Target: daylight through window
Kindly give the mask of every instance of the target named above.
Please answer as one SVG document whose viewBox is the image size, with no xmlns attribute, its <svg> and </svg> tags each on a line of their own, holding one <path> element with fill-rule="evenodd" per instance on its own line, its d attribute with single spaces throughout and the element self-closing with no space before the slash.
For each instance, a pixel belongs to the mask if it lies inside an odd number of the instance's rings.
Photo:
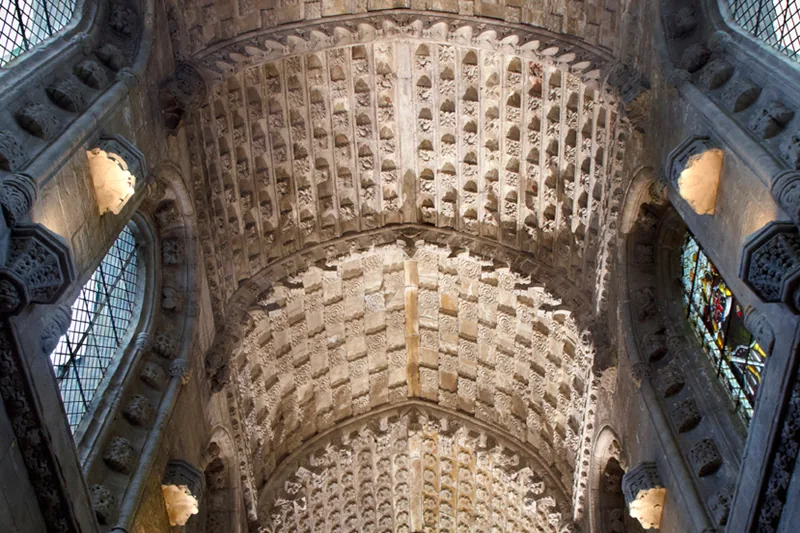
<svg viewBox="0 0 800 533">
<path fill-rule="evenodd" d="M 108 367 L 119 351 L 128 329 L 132 325 L 137 301 L 137 278 L 140 274 L 137 259 L 138 246 L 130 227 L 125 227 L 72 306 L 72 320 L 67 333 L 61 337 L 51 357 L 70 427 L 74 432 L 87 410 L 94 395 Z"/>
<path fill-rule="evenodd" d="M 764 41 L 774 48 L 796 61 L 800 60 L 800 0 L 728 0 L 734 21 L 753 36 Z"/>
<path fill-rule="evenodd" d="M 77 0 L 0 0 L 0 67 L 4 66 L 12 60 L 62 30 L 71 20 L 76 7 Z"/>
<path fill-rule="evenodd" d="M 717 270 L 691 235 L 687 235 L 682 248 L 682 268 L 683 300 L 688 319 L 699 338 L 705 352 L 712 362 L 716 374 L 733 401 L 737 413 L 747 424 L 752 416 L 756 393 L 767 357 L 744 326 L 743 311 Z"/>
</svg>

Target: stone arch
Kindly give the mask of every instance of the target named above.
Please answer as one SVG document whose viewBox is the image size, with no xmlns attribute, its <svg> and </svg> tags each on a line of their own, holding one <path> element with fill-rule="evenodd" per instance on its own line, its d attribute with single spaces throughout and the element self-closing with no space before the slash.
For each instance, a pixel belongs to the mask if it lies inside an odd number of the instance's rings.
<svg viewBox="0 0 800 533">
<path fill-rule="evenodd" d="M 240 533 L 244 531 L 244 517 L 243 500 L 240 489 L 240 464 L 237 458 L 237 450 L 231 435 L 227 429 L 218 425 L 212 432 L 204 455 L 206 488 L 205 515 L 205 532 L 210 533 Z"/>
<path fill-rule="evenodd" d="M 623 454 L 619 438 L 612 427 L 605 425 L 595 436 L 592 454 L 592 462 L 590 478 L 589 501 L 590 517 L 589 515 L 590 533 L 619 533 L 641 531 L 634 521 L 629 518 L 622 490 L 622 476 L 627 468 L 627 461 Z"/>
<path fill-rule="evenodd" d="M 698 527 L 721 527 L 726 524 L 732 497 L 732 487 L 738 473 L 744 441 L 741 424 L 727 407 L 729 403 L 685 317 L 680 282 L 680 253 L 687 226 L 667 199 L 665 185 L 657 180 L 649 169 L 643 169 L 631 185 L 623 211 L 624 232 L 619 250 L 619 292 L 627 298 L 621 307 L 622 344 L 627 357 L 628 371 L 640 390 L 668 462 L 682 490 L 683 503 L 692 509 L 690 517 Z"/>
<path fill-rule="evenodd" d="M 130 368 L 120 380 L 105 423 L 94 435 L 93 450 L 84 466 L 96 516 L 101 525 L 129 529 L 151 469 L 144 467 L 156 460 L 162 431 L 172 411 L 181 387 L 191 378 L 193 362 L 191 356 L 195 338 L 199 292 L 197 270 L 198 261 L 192 205 L 177 167 L 168 163 L 158 168 L 138 208 L 137 216 L 147 220 L 154 233 L 154 301 L 148 330 L 140 333 L 132 347 Z"/>
</svg>

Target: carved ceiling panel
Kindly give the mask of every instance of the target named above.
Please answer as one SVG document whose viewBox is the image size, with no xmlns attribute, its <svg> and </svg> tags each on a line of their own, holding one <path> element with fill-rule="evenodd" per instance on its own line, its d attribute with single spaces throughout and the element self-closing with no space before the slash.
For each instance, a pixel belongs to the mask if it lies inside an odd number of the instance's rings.
<svg viewBox="0 0 800 533">
<path fill-rule="evenodd" d="M 603 2 L 571 2 L 564 0 L 542 0 L 535 2 L 521 2 L 509 0 L 443 0 L 431 1 L 409 0 L 310 0 L 190 0 L 184 3 L 174 0 L 168 3 L 168 19 L 172 44 L 175 54 L 183 56 L 201 56 L 229 43 L 234 43 L 255 35 L 268 34 L 285 27 L 294 28 L 316 22 L 338 24 L 347 16 L 386 14 L 400 18 L 424 14 L 437 16 L 445 20 L 449 17 L 471 18 L 478 17 L 487 22 L 497 22 L 538 29 L 551 34 L 560 34 L 579 39 L 601 50 L 615 50 L 621 45 L 620 38 L 624 23 L 622 6 L 618 0 L 607 0 Z"/>
<path fill-rule="evenodd" d="M 542 263 L 558 269 L 564 277 L 595 296 L 597 309 L 603 307 L 608 266 L 608 246 L 623 191 L 622 165 L 628 130 L 607 98 L 552 62 L 463 45 L 426 42 L 399 37 L 289 57 L 239 71 L 210 91 L 208 102 L 190 119 L 187 130 L 208 277 L 217 318 L 238 286 L 275 260 L 312 245 L 352 233 L 403 223 L 422 223 L 488 239 L 531 254 Z"/>
<path fill-rule="evenodd" d="M 260 494 L 259 513 L 268 530 L 274 532 L 419 532 L 490 531 L 497 532 L 557 532 L 567 525 L 570 517 L 569 499 L 540 459 L 482 425 L 453 413 L 416 404 L 388 410 L 354 421 L 323 436 L 301 449 Z"/>
<path fill-rule="evenodd" d="M 284 460 L 308 440 L 346 420 L 413 397 L 472 416 L 535 451 L 581 507 L 587 472 L 579 457 L 588 457 L 593 413 L 592 341 L 576 322 L 577 315 L 587 316 L 588 303 L 576 308 L 574 299 L 566 302 L 546 289 L 542 282 L 462 251 L 421 243 L 412 250 L 393 244 L 350 254 L 272 281 L 272 287 L 258 298 L 249 312 L 252 323 L 242 342 L 234 364 L 233 405 L 238 406 L 240 453 L 251 461 L 254 488 L 264 486 Z"/>
</svg>

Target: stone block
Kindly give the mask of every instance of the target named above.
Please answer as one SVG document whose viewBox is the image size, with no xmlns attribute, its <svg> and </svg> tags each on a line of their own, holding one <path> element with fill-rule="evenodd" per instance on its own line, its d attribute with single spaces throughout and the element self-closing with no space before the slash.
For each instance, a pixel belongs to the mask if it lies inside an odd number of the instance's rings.
<svg viewBox="0 0 800 533">
<path fill-rule="evenodd" d="M 470 320 L 461 319 L 459 322 L 459 337 L 472 341 L 477 341 L 478 335 L 478 322 L 474 320 Z"/>
<path fill-rule="evenodd" d="M 340 301 L 343 297 L 342 280 L 338 278 L 334 279 L 325 278 L 323 282 L 323 304 L 328 305 Z"/>
<path fill-rule="evenodd" d="M 344 313 L 344 319 L 348 321 L 364 317 L 365 307 L 364 297 L 358 296 L 349 296 L 345 298 Z"/>
<path fill-rule="evenodd" d="M 366 313 L 364 318 L 365 330 L 367 334 L 375 333 L 386 329 L 386 317 L 383 311 L 371 312 Z"/>
<path fill-rule="evenodd" d="M 478 371 L 478 365 L 476 361 L 460 357 L 458 361 L 458 375 L 462 377 L 468 378 L 472 380 L 476 379 Z"/>
<path fill-rule="evenodd" d="M 351 361 L 365 356 L 367 352 L 366 340 L 365 337 L 360 335 L 360 336 L 349 337 L 346 341 L 347 359 Z"/>
<path fill-rule="evenodd" d="M 431 349 L 427 348 L 420 348 L 420 366 L 425 367 L 431 369 L 438 369 L 438 350 Z"/>
<path fill-rule="evenodd" d="M 407 380 L 407 372 L 405 367 L 399 367 L 390 369 L 389 374 L 389 388 L 395 388 L 406 385 Z"/>
<path fill-rule="evenodd" d="M 440 312 L 447 315 L 456 316 L 458 315 L 458 297 L 459 296 L 445 293 L 440 293 Z"/>
<path fill-rule="evenodd" d="M 306 321 L 307 331 L 309 336 L 313 336 L 318 334 L 322 332 L 325 328 L 324 314 L 322 309 L 317 309 L 319 310 L 312 311 L 306 314 Z"/>
<path fill-rule="evenodd" d="M 345 362 L 334 366 L 330 372 L 330 383 L 332 388 L 335 388 L 343 384 L 348 381 L 349 375 L 349 371 L 348 364 Z"/>
<path fill-rule="evenodd" d="M 365 375 L 363 376 L 351 377 L 350 381 L 351 387 L 351 392 L 353 397 L 361 396 L 369 393 L 370 389 L 369 376 Z"/>
<path fill-rule="evenodd" d="M 365 294 L 370 294 L 375 292 L 380 291 L 383 285 L 383 273 L 380 271 L 367 271 L 364 276 L 364 290 Z"/>
<path fill-rule="evenodd" d="M 458 373 L 453 371 L 447 370 L 440 370 L 439 375 L 439 380 L 441 388 L 447 391 L 456 392 L 458 385 Z"/>
</svg>

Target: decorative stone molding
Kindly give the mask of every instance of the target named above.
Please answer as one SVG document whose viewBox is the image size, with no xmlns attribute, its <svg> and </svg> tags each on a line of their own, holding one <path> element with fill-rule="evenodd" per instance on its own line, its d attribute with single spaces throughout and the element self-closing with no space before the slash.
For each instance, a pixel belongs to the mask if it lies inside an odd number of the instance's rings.
<svg viewBox="0 0 800 533">
<path fill-rule="evenodd" d="M 744 244 L 739 275 L 764 302 L 783 302 L 795 313 L 800 313 L 800 236 L 796 225 L 786 222 L 772 221 L 747 238 Z"/>
<path fill-rule="evenodd" d="M 790 216 L 795 223 L 800 225 L 800 172 L 795 170 L 790 170 L 779 173 L 773 180 L 771 190 L 774 199 Z"/>
<path fill-rule="evenodd" d="M 144 365 L 140 375 L 140 379 L 149 386 L 157 390 L 162 390 L 166 384 L 167 380 L 166 372 L 163 369 L 158 363 L 152 362 L 146 362 Z"/>
<path fill-rule="evenodd" d="M 60 108 L 71 113 L 77 113 L 83 110 L 86 105 L 86 97 L 81 86 L 72 77 L 54 81 L 46 90 L 46 92 L 51 101 Z"/>
<path fill-rule="evenodd" d="M 103 461 L 113 470 L 125 474 L 129 474 L 133 471 L 133 466 L 136 460 L 136 452 L 128 439 L 123 437 L 115 436 L 108 443 L 105 448 L 103 455 Z"/>
<path fill-rule="evenodd" d="M 0 268 L 0 314 L 17 314 L 26 306 L 31 303 L 47 304 L 55 302 L 66 289 L 74 277 L 73 267 L 68 247 L 62 239 L 39 224 L 19 224 L 12 231 L 6 264 Z"/>
<path fill-rule="evenodd" d="M 54 113 L 45 105 L 38 103 L 33 103 L 18 110 L 14 115 L 17 122 L 21 128 L 31 135 L 43 140 L 49 140 L 53 138 L 56 132 L 60 129 L 60 125 Z"/>
<path fill-rule="evenodd" d="M 645 362 L 637 362 L 632 365 L 631 372 L 631 376 L 637 386 L 641 386 L 642 382 L 650 378 L 652 374 L 652 364 Z"/>
<path fill-rule="evenodd" d="M 732 485 L 727 485 L 718 491 L 709 499 L 708 504 L 710 510 L 716 526 L 721 527 L 726 525 L 727 523 L 731 505 L 733 501 L 735 487 Z"/>
<path fill-rule="evenodd" d="M 685 384 L 685 378 L 683 373 L 676 365 L 670 365 L 659 372 L 657 381 L 659 389 L 663 398 L 667 398 L 673 396 L 681 391 Z"/>
<path fill-rule="evenodd" d="M 775 339 L 775 334 L 771 324 L 762 313 L 752 306 L 748 306 L 745 310 L 744 315 L 744 326 L 756 339 L 760 347 L 767 355 L 771 354 Z"/>
<path fill-rule="evenodd" d="M 147 167 L 143 154 L 129 142 L 120 135 L 101 137 L 97 147 L 87 151 L 90 172 L 92 176 L 99 210 L 101 215 L 107 212 L 118 214 L 135 192 L 137 180 L 143 180 L 147 174 Z"/>
<path fill-rule="evenodd" d="M 107 487 L 97 484 L 90 487 L 89 491 L 93 508 L 98 522 L 103 525 L 111 525 L 117 513 L 117 504 L 116 499 L 111 491 Z"/>
<path fill-rule="evenodd" d="M 128 421 L 135 426 L 144 427 L 149 425 L 154 415 L 154 410 L 149 400 L 143 396 L 137 394 L 132 396 L 132 397 L 124 409 L 123 414 Z"/>
<path fill-rule="evenodd" d="M 776 100 L 772 100 L 767 103 L 756 112 L 752 117 L 748 125 L 749 129 L 756 135 L 764 140 L 772 138 L 779 134 L 782 131 L 795 115 L 795 111 L 786 106 L 783 102 Z"/>
<path fill-rule="evenodd" d="M 26 151 L 13 135 L 4 131 L 0 131 L 0 169 L 9 172 L 19 169 L 24 163 L 27 158 Z"/>
<path fill-rule="evenodd" d="M 37 199 L 38 193 L 38 186 L 33 178 L 25 174 L 10 174 L 8 175 L 3 175 L 0 184 L 0 203 L 7 223 L 9 227 L 14 227 L 23 220 Z"/>
<path fill-rule="evenodd" d="M 638 520 L 644 529 L 659 529 L 667 490 L 663 486 L 655 463 L 645 462 L 626 472 L 622 479 L 622 487 L 625 501 L 629 508 L 629 515 Z"/>
<path fill-rule="evenodd" d="M 697 476 L 702 477 L 712 474 L 722 465 L 722 458 L 716 445 L 712 439 L 702 439 L 692 446 L 687 455 L 690 463 Z"/>
<path fill-rule="evenodd" d="M 202 472 L 192 465 L 182 460 L 171 460 L 167 465 L 162 481 L 162 490 L 171 526 L 184 526 L 191 516 L 199 512 L 199 504 L 202 499 L 204 488 L 204 477 Z"/>
<path fill-rule="evenodd" d="M 161 84 L 158 96 L 165 127 L 170 134 L 175 134 L 186 117 L 203 102 L 207 94 L 207 88 L 204 78 L 194 66 L 188 63 L 180 63 L 176 68 L 175 74 L 170 78 Z"/>
<path fill-rule="evenodd" d="M 59 340 L 67 331 L 71 322 L 71 318 L 72 310 L 70 306 L 64 305 L 60 305 L 53 310 L 43 321 L 43 325 L 41 335 L 41 349 L 44 355 L 49 355 L 56 347 Z"/>
<path fill-rule="evenodd" d="M 716 147 L 708 137 L 694 136 L 688 138 L 677 147 L 669 154 L 666 165 L 668 176 L 677 189 L 680 195 L 692 208 L 698 215 L 714 214 L 723 156 L 722 150 Z"/>
<path fill-rule="evenodd" d="M 179 377 L 181 382 L 184 386 L 188 384 L 192 375 L 191 363 L 185 359 L 176 359 L 170 363 L 170 376 L 175 377 Z"/>
<path fill-rule="evenodd" d="M 673 422 L 680 433 L 683 433 L 695 428 L 700 422 L 702 418 L 702 414 L 699 409 L 694 399 L 689 398 L 679 403 L 672 411 L 672 418 Z"/>
</svg>

